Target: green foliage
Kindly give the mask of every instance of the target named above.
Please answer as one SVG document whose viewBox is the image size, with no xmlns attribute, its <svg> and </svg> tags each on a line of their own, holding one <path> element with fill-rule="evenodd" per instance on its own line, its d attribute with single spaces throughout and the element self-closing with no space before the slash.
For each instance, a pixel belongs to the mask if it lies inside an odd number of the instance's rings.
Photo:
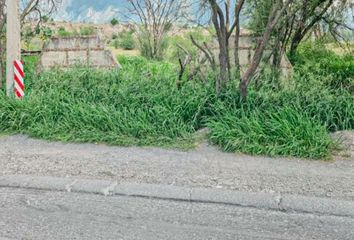
<svg viewBox="0 0 354 240">
<path fill-rule="evenodd" d="M 50 20 L 48 16 L 42 16 L 41 19 L 44 23 L 46 23 Z"/>
<path fill-rule="evenodd" d="M 327 89 L 310 85 L 307 86 L 303 85 L 305 80 L 296 75 L 295 77 L 299 85 L 295 88 L 291 90 L 284 90 L 276 92 L 272 89 L 264 86 L 257 92 L 251 91 L 250 96 L 247 103 L 241 103 L 236 99 L 240 96 L 228 93 L 215 105 L 214 112 L 215 116 L 208 120 L 208 125 L 211 130 L 210 138 L 213 143 L 218 144 L 223 150 L 257 154 L 264 154 L 272 156 L 280 155 L 315 158 L 329 158 L 331 149 L 334 145 L 330 140 L 328 132 L 337 130 L 354 129 L 354 99 L 352 95 L 346 91 L 331 91 Z"/>
<path fill-rule="evenodd" d="M 95 32 L 95 28 L 92 26 L 83 26 L 85 27 L 81 27 L 80 30 L 80 35 L 83 36 L 90 36 L 94 34 Z"/>
<path fill-rule="evenodd" d="M 331 139 L 325 127 L 307 117 L 303 114 L 289 107 L 275 109 L 261 109 L 259 108 L 246 110 L 241 108 L 233 111 L 227 111 L 209 121 L 208 125 L 211 130 L 210 138 L 211 142 L 220 146 L 226 151 L 239 152 L 244 152 L 252 154 L 260 154 L 272 156 L 281 156 L 279 155 L 302 157 L 307 157 L 315 159 L 328 158 L 330 154 L 332 143 Z"/>
<path fill-rule="evenodd" d="M 264 30 L 266 27 L 271 10 L 274 3 L 272 0 L 251 0 L 249 4 L 247 6 L 247 14 L 250 20 L 249 20 L 247 28 L 253 31 L 257 36 L 261 36 L 263 34 Z"/>
<path fill-rule="evenodd" d="M 210 42 L 212 38 L 213 37 L 204 34 L 202 30 L 203 29 L 201 29 L 196 28 L 191 30 L 187 33 L 181 36 L 177 36 L 169 37 L 168 40 L 169 43 L 168 46 L 167 58 L 171 61 L 176 61 L 181 55 L 185 55 L 185 51 L 184 53 L 179 47 L 180 46 L 182 47 L 190 53 L 194 60 L 197 56 L 196 55 L 197 51 L 196 47 L 192 44 L 190 37 L 191 35 L 197 42 L 201 43 L 206 42 Z"/>
<path fill-rule="evenodd" d="M 60 27 L 57 32 L 57 35 L 60 37 L 80 36 L 90 36 L 94 34 L 95 32 L 95 28 L 92 26 L 84 26 L 79 29 L 79 33 L 77 30 L 69 31 L 67 31 L 64 27 Z"/>
<path fill-rule="evenodd" d="M 298 71 L 303 75 L 307 75 L 312 74 L 318 76 L 318 80 L 312 82 L 316 82 L 316 84 L 326 85 L 331 89 L 344 89 L 348 90 L 354 95 L 354 55 L 339 56 L 327 49 L 325 45 L 321 42 L 308 42 L 303 44 L 302 44 L 296 56 L 295 63 L 298 67 Z"/>
<path fill-rule="evenodd" d="M 142 56 L 148 59 L 155 60 L 163 60 L 165 56 L 165 54 L 168 48 L 169 44 L 167 36 L 159 36 L 159 37 L 155 39 L 152 33 L 144 29 L 142 29 L 137 33 L 138 41 L 139 45 L 138 45 L 140 52 Z"/>
<path fill-rule="evenodd" d="M 208 125 L 211 130 L 210 138 L 212 142 L 221 146 L 223 150 L 257 154 L 294 156 L 316 158 L 329 158 L 331 149 L 336 146 L 330 139 L 328 132 L 343 130 L 354 129 L 354 106 L 353 83 L 354 72 L 353 63 L 353 56 L 340 57 L 329 51 L 323 45 L 317 45 L 311 44 L 301 45 L 294 74 L 295 87 L 286 90 L 277 85 L 272 81 L 268 81 L 270 76 L 264 75 L 258 81 L 264 84 L 256 90 L 252 89 L 247 103 L 240 104 L 238 95 L 228 93 L 219 100 L 214 109 L 215 115 L 208 121 Z"/>
<path fill-rule="evenodd" d="M 57 35 L 60 37 L 65 37 L 72 36 L 72 33 L 68 31 L 63 27 L 60 27 L 57 32 Z"/>
<path fill-rule="evenodd" d="M 35 35 L 35 33 L 30 26 L 26 26 L 21 32 L 22 38 L 24 41 L 26 48 L 28 49 L 30 45 L 32 39 Z"/>
<path fill-rule="evenodd" d="M 0 121 L 5 124 L 0 125 L 0 131 L 24 133 L 36 137 L 69 141 L 107 142 L 112 144 L 129 145 L 133 144 L 142 145 L 173 145 L 177 143 L 188 145 L 192 143 L 191 138 L 193 132 L 201 126 L 202 111 L 210 96 L 209 88 L 199 85 L 189 84 L 180 92 L 175 86 L 175 68 L 169 64 L 149 62 L 142 58 L 133 59 L 127 58 L 119 59 L 125 70 L 115 71 L 94 70 L 85 68 L 76 68 L 65 72 L 57 71 L 46 72 L 33 83 L 29 83 L 28 96 L 24 101 L 6 100 L 1 95 L 0 112 Z"/>
<path fill-rule="evenodd" d="M 117 39 L 116 38 L 113 42 L 115 48 L 121 48 L 125 50 L 133 50 L 135 47 L 134 32 L 132 31 L 125 31 L 121 33 L 120 33 Z"/>
<path fill-rule="evenodd" d="M 41 32 L 41 30 L 39 26 L 36 26 L 35 30 L 35 34 L 39 35 Z"/>
<path fill-rule="evenodd" d="M 51 28 L 48 27 L 44 27 L 42 31 L 41 30 L 42 34 L 42 38 L 45 40 L 51 38 L 53 36 L 53 32 Z"/>
<path fill-rule="evenodd" d="M 116 18 L 113 18 L 110 23 L 111 23 L 112 26 L 114 26 L 120 23 L 119 22 Z"/>
<path fill-rule="evenodd" d="M 67 141 L 100 142 L 123 145 L 133 145 L 192 146 L 195 131 L 205 127 L 210 129 L 209 140 L 224 150 L 228 151 L 275 156 L 289 156 L 322 159 L 330 158 L 331 151 L 336 145 L 328 136 L 331 131 L 354 129 L 354 96 L 350 86 L 353 77 L 352 64 L 352 57 L 338 57 L 320 47 L 303 45 L 300 49 L 295 70 L 293 88 L 283 89 L 280 84 L 275 84 L 271 76 L 262 74 L 258 88 L 251 87 L 248 102 L 241 102 L 236 89 L 230 89 L 218 97 L 214 93 L 213 81 L 206 83 L 195 81 L 186 81 L 180 89 L 176 88 L 177 66 L 169 63 L 152 61 L 141 57 L 119 59 L 123 69 L 115 71 L 97 70 L 79 67 L 66 71 L 53 70 L 38 76 L 35 72 L 36 58 L 26 58 L 26 99 L 22 101 L 10 100 L 5 98 L 4 94 L 0 94 L 0 132 L 15 133 L 22 133 L 37 137 Z"/>
</svg>

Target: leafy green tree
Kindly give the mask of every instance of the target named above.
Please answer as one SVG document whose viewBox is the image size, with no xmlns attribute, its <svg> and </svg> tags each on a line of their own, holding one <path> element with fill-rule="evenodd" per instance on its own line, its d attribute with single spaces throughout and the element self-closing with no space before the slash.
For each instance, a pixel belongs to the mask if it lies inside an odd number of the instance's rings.
<svg viewBox="0 0 354 240">
<path fill-rule="evenodd" d="M 112 26 L 114 26 L 120 23 L 119 22 L 116 18 L 113 18 L 110 23 L 111 23 Z"/>
</svg>

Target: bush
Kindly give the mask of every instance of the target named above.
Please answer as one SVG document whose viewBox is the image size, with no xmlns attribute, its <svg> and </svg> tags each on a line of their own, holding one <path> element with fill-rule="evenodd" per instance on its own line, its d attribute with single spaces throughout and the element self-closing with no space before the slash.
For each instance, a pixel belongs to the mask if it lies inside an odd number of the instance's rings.
<svg viewBox="0 0 354 240">
<path fill-rule="evenodd" d="M 61 27 L 59 28 L 57 33 L 59 37 L 67 37 L 72 35 L 73 34 L 69 32 L 63 27 Z"/>
<path fill-rule="evenodd" d="M 85 27 L 81 27 L 80 30 L 80 35 L 83 36 L 90 36 L 94 34 L 95 34 L 95 28 L 92 26 L 83 26 Z"/>
<path fill-rule="evenodd" d="M 142 56 L 148 59 L 155 60 L 160 60 L 164 59 L 166 51 L 167 51 L 169 45 L 167 36 L 163 36 L 155 42 L 152 37 L 150 33 L 145 30 L 141 29 L 137 35 L 139 44 L 139 48 L 141 55 Z"/>
<path fill-rule="evenodd" d="M 307 42 L 309 43 L 302 44 L 298 51 L 295 61 L 297 67 L 297 71 L 304 75 L 315 75 L 319 76 L 322 80 L 322 84 L 324 84 L 330 88 L 335 90 L 341 88 L 348 90 L 353 94 L 354 92 L 354 55 L 340 56 L 329 50 L 328 51 L 326 47 L 323 43 L 319 42 Z"/>
<path fill-rule="evenodd" d="M 196 48 L 192 43 L 190 37 L 191 35 L 197 42 L 201 43 L 205 42 L 209 42 L 212 40 L 212 36 L 206 36 L 204 32 L 197 28 L 196 28 L 189 31 L 183 35 L 181 36 L 173 36 L 169 37 L 167 41 L 169 42 L 168 47 L 168 51 L 166 55 L 170 61 L 176 61 L 181 55 L 185 55 L 185 52 L 181 50 L 179 46 L 181 46 L 190 53 L 194 61 L 197 57 L 197 53 L 198 51 Z"/>
<path fill-rule="evenodd" d="M 135 42 L 134 38 L 133 33 L 132 31 L 126 31 L 124 32 L 123 32 L 119 35 L 118 42 L 117 42 L 119 47 L 125 50 L 133 50 L 135 47 Z"/>
</svg>

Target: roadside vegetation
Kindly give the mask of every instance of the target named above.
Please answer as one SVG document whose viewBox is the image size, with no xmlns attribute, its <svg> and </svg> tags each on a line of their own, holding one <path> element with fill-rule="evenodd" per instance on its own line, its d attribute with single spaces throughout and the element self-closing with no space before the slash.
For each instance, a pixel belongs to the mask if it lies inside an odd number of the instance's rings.
<svg viewBox="0 0 354 240">
<path fill-rule="evenodd" d="M 219 102 L 216 108 L 216 115 L 207 124 L 211 130 L 210 140 L 225 150 L 256 154 L 279 155 L 318 158 L 329 158 L 332 149 L 339 146 L 330 137 L 331 132 L 343 130 L 352 130 L 354 126 L 354 96 L 352 90 L 354 83 L 354 56 L 339 57 L 327 50 L 323 50 L 323 45 L 316 47 L 305 44 L 301 48 L 298 61 L 306 60 L 296 66 L 293 80 L 295 85 L 291 89 L 283 88 L 269 79 L 263 82 L 267 82 L 256 91 L 252 88 L 247 104 L 232 100 L 238 97 L 230 93 L 225 100 Z M 335 66 L 339 71 L 327 71 Z M 314 56 L 311 61 L 307 57 L 308 53 Z"/>
<path fill-rule="evenodd" d="M 26 58 L 27 86 L 27 96 L 24 101 L 8 99 L 1 92 L 0 109 L 0 132 L 19 133 L 52 140 L 107 143 L 121 145 L 148 145 L 189 148 L 195 145 L 195 132 L 206 127 L 210 129 L 208 140 L 226 151 L 275 156 L 291 156 L 318 159 L 330 158 L 331 150 L 337 145 L 331 140 L 329 132 L 354 128 L 354 109 L 353 88 L 354 56 L 337 56 L 333 53 L 313 44 L 304 44 L 301 48 L 298 58 L 299 63 L 294 74 L 294 87 L 290 88 L 284 87 L 271 80 L 271 76 L 264 74 L 263 85 L 251 88 L 247 103 L 240 102 L 237 88 L 230 86 L 228 90 L 218 97 L 215 93 L 211 74 L 208 82 L 194 81 L 186 81 L 180 89 L 176 84 L 177 65 L 167 62 L 150 61 L 142 57 L 119 57 L 123 68 L 116 71 L 96 70 L 83 67 L 78 67 L 68 71 L 55 70 L 38 75 L 34 72 L 35 58 Z"/>
<path fill-rule="evenodd" d="M 38 57 L 25 57 L 26 97 L 21 101 L 5 97 L 4 87 L 0 91 L 0 133 L 21 134 L 52 140 L 103 143 L 127 146 L 131 145 L 191 148 L 200 140 L 199 130 L 208 129 L 207 140 L 225 151 L 274 156 L 287 156 L 317 159 L 330 159 L 332 151 L 340 146 L 331 137 L 331 132 L 354 129 L 354 56 L 351 49 L 338 53 L 338 49 L 331 51 L 336 46 L 343 45 L 343 35 L 338 45 L 338 35 L 348 30 L 345 19 L 346 14 L 351 6 L 347 0 L 339 1 L 333 14 L 333 1 L 275 0 L 250 1 L 240 0 L 235 2 L 210 0 L 200 2 L 200 18 L 196 22 L 205 20 L 205 16 L 212 16 L 211 22 L 197 24 L 190 27 L 177 25 L 190 6 L 186 0 L 173 1 L 151 0 L 127 0 L 130 6 L 128 10 L 135 20 L 134 24 L 124 26 L 120 32 L 111 32 L 106 42 L 117 51 L 140 53 L 140 57 L 119 56 L 120 70 L 96 69 L 78 65 L 68 70 L 53 69 L 46 72 L 36 73 Z M 28 48 L 32 45 L 31 39 L 40 37 L 44 40 L 54 36 L 93 35 L 97 28 L 93 26 L 83 26 L 79 29 L 69 31 L 62 27 L 55 31 L 39 23 L 36 29 L 26 28 L 22 37 Z M 284 77 L 281 73 L 283 58 L 288 55 L 294 67 L 292 77 Z M 5 10 L 0 7 L 0 48 L 4 49 Z M 244 46 L 240 43 L 246 39 L 241 35 L 242 13 L 250 20 L 244 24 L 248 29 L 249 46 Z M 0 80 L 4 76 L 5 56 L 0 53 Z M 241 48 L 248 49 L 247 64 L 241 64 Z M 119 30 L 119 20 L 113 19 L 110 25 Z M 51 2 L 54 10 L 56 6 L 55 0 Z M 23 12 L 24 18 L 32 12 Z"/>
</svg>

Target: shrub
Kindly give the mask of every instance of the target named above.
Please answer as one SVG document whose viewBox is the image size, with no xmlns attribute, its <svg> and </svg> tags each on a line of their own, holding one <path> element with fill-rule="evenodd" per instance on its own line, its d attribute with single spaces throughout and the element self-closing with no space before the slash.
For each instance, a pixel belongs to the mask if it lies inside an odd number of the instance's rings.
<svg viewBox="0 0 354 240">
<path fill-rule="evenodd" d="M 83 36 L 89 36 L 94 34 L 95 32 L 95 28 L 92 26 L 83 26 L 85 27 L 81 27 L 80 30 L 80 35 Z"/>
<path fill-rule="evenodd" d="M 326 46 L 320 42 L 309 42 L 301 45 L 301 47 L 299 48 L 297 56 L 295 60 L 297 71 L 304 75 L 316 75 L 320 77 L 325 85 L 332 89 L 336 90 L 339 88 L 347 89 L 352 93 L 354 93 L 354 55 L 340 56 L 329 50 L 327 50 Z"/>
<path fill-rule="evenodd" d="M 117 42 L 119 47 L 125 50 L 133 50 L 135 47 L 135 42 L 134 38 L 133 33 L 132 31 L 126 31 L 124 32 L 123 32 L 119 35 L 118 42 Z"/>
<path fill-rule="evenodd" d="M 59 28 L 57 33 L 59 37 L 65 37 L 70 36 L 73 34 L 69 32 L 63 27 L 61 27 Z"/>
<path fill-rule="evenodd" d="M 161 36 L 160 39 L 154 40 L 152 34 L 147 31 L 143 29 L 141 29 L 137 34 L 139 46 L 139 49 L 142 56 L 148 59 L 158 60 L 162 60 L 165 56 L 166 51 L 168 48 L 168 40 L 167 36 Z"/>
</svg>

